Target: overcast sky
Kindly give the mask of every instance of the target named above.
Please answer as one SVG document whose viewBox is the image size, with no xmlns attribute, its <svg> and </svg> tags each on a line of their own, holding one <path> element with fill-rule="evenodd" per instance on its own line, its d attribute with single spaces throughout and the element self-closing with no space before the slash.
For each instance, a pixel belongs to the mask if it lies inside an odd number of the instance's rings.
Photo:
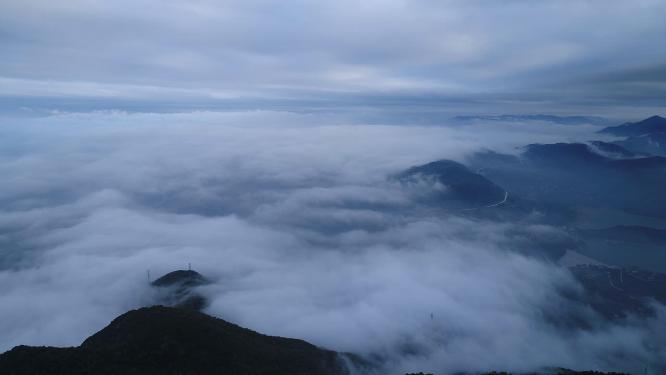
<svg viewBox="0 0 666 375">
<path fill-rule="evenodd" d="M 666 96 L 665 2 L 661 0 L 554 0 L 550 1 L 512 0 L 368 0 L 364 1 L 340 0 L 227 1 L 119 0 L 113 2 L 90 0 L 51 1 L 45 0 L 0 0 L 0 105 L 4 107 L 70 103 L 74 99 L 121 107 L 145 102 L 208 107 L 230 104 L 256 107 L 281 105 L 308 108 L 347 106 L 401 106 L 457 108 L 459 112 L 551 112 L 616 114 L 621 106 L 646 114 L 661 110 Z"/>
</svg>

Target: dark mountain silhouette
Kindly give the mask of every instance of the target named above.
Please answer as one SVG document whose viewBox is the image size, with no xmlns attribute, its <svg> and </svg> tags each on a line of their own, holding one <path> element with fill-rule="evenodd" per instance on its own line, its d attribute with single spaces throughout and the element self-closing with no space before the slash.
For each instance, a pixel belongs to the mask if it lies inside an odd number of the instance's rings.
<svg viewBox="0 0 666 375">
<path fill-rule="evenodd" d="M 162 287 L 170 287 L 174 286 L 191 288 L 192 287 L 208 284 L 208 280 L 203 276 L 197 272 L 192 270 L 177 270 L 166 274 L 151 283 L 153 286 Z"/>
<path fill-rule="evenodd" d="M 108 326 L 84 341 L 81 346 L 72 348 L 35 347 L 19 346 L 0 355 L 0 374 L 15 375 L 43 374 L 58 375 L 98 374 L 140 375 L 197 375 L 216 374 L 252 375 L 269 374 L 335 375 L 348 373 L 338 353 L 322 349 L 301 340 L 267 336 L 192 310 L 155 306 L 127 312 L 112 321 Z"/>
<path fill-rule="evenodd" d="M 607 127 L 601 130 L 600 133 L 610 134 L 618 136 L 623 136 L 628 137 L 635 136 L 639 136 L 647 134 L 660 133 L 666 132 L 666 118 L 658 116 L 654 116 L 638 122 L 631 122 L 612 127 Z"/>
<path fill-rule="evenodd" d="M 505 190 L 480 174 L 473 172 L 463 165 L 457 162 L 449 160 L 441 160 L 410 168 L 396 177 L 405 185 L 418 185 L 424 182 L 434 188 L 422 197 L 427 202 L 433 202 L 448 208 L 470 208 L 487 206 L 501 202 L 505 197 Z"/>
<path fill-rule="evenodd" d="M 209 282 L 205 277 L 193 270 L 178 270 L 169 273 L 150 283 L 157 291 L 157 302 L 162 305 L 198 310 L 202 310 L 207 305 L 207 300 L 200 294 L 196 292 L 196 287 L 208 284 Z"/>
<path fill-rule="evenodd" d="M 504 121 L 508 122 L 527 121 L 537 121 L 550 122 L 555 124 L 568 125 L 579 125 L 586 124 L 605 125 L 609 124 L 609 120 L 601 117 L 591 116 L 561 116 L 541 114 L 521 115 L 510 115 L 504 114 L 502 115 L 480 115 L 458 116 L 452 118 L 453 121 L 460 122 L 487 121 Z"/>
</svg>

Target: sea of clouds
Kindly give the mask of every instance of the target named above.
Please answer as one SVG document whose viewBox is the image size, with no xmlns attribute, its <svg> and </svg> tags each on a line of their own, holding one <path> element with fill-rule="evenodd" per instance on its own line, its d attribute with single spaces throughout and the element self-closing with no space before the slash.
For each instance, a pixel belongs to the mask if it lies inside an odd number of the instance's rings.
<svg viewBox="0 0 666 375">
<path fill-rule="evenodd" d="M 300 338 L 330 349 L 361 354 L 385 366 L 380 373 L 477 371 L 492 370 L 527 371 L 552 365 L 579 369 L 636 370 L 643 366 L 666 362 L 664 312 L 652 319 L 614 324 L 600 322 L 584 329 L 553 323 L 552 317 L 575 313 L 593 322 L 602 320 L 584 306 L 574 306 L 567 295 L 581 290 L 567 270 L 529 254 L 530 237 L 557 236 L 560 229 L 538 225 L 490 222 L 443 212 L 414 210 L 414 192 L 386 177 L 415 165 L 444 158 L 462 161 L 474 151 L 489 149 L 515 153 L 524 143 L 591 140 L 596 126 L 570 126 L 531 122 L 499 123 L 452 126 L 365 125 L 332 116 L 261 111 L 257 112 L 147 114 L 118 112 L 64 113 L 42 117 L 2 119 L 0 136 L 0 352 L 19 344 L 74 346 L 125 311 L 152 303 L 147 271 L 154 277 L 191 266 L 214 282 L 200 290 L 211 301 L 205 312 L 263 333 Z"/>
</svg>

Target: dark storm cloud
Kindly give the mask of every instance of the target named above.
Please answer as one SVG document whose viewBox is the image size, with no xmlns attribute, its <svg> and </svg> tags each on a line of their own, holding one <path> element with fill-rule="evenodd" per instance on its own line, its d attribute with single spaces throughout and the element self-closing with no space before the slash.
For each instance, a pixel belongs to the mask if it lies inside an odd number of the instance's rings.
<svg viewBox="0 0 666 375">
<path fill-rule="evenodd" d="M 221 3 L 202 0 L 190 2 L 145 0 L 108 3 L 81 0 L 64 3 L 30 0 L 21 2 L 5 1 L 0 3 L 1 94 L 6 97 L 37 96 L 176 101 L 189 100 L 204 101 L 279 99 L 283 105 L 309 106 L 313 103 L 284 101 L 317 97 L 327 100 L 346 97 L 339 105 L 365 98 L 370 106 L 374 98 L 393 97 L 394 102 L 416 106 L 420 103 L 402 100 L 413 95 L 417 97 L 438 96 L 448 105 L 455 105 L 456 98 L 491 97 L 497 109 L 505 99 L 517 101 L 516 110 L 532 91 L 547 92 L 550 100 L 540 103 L 551 110 L 565 110 L 567 102 L 592 97 L 594 106 L 603 106 L 609 97 L 605 86 L 590 84 L 583 93 L 557 86 L 564 80 L 590 78 L 599 72 L 649 68 L 666 62 L 666 53 L 660 46 L 666 30 L 662 20 L 666 5 L 659 0 L 619 1 L 415 1 L 393 0 L 357 2 L 353 1 L 232 1 Z M 648 91 L 640 97 L 626 97 L 637 104 L 655 99 L 660 92 Z"/>
</svg>

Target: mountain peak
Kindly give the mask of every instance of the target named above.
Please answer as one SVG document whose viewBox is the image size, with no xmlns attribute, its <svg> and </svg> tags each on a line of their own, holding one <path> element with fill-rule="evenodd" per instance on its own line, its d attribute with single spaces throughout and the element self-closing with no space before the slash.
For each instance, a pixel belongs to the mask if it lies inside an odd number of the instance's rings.
<svg viewBox="0 0 666 375">
<path fill-rule="evenodd" d="M 654 115 L 640 122 L 653 121 L 662 121 L 666 120 L 666 119 L 658 115 Z"/>
<path fill-rule="evenodd" d="M 130 311 L 116 318 L 105 328 L 85 340 L 81 346 L 72 348 L 28 347 L 19 347 L 0 355 L 0 373 L 7 374 L 142 374 L 146 375 L 171 374 L 255 374 L 260 375 L 293 374 L 339 375 L 348 373 L 339 353 L 319 348 L 302 340 L 264 335 L 222 320 L 195 311 L 159 306 L 155 306 Z"/>
<path fill-rule="evenodd" d="M 451 160 L 440 160 L 413 167 L 401 173 L 398 177 L 403 184 L 410 186 L 425 183 L 432 186 L 422 198 L 431 203 L 437 203 L 452 208 L 476 208 L 494 204 L 506 199 L 505 190 L 485 177 L 468 169 L 465 165 Z"/>
<path fill-rule="evenodd" d="M 157 292 L 157 301 L 161 304 L 169 306 L 177 307 L 195 310 L 201 310 L 206 306 L 208 302 L 205 297 L 198 293 L 196 288 L 211 283 L 204 276 L 193 270 L 177 270 L 166 274 L 151 283 Z"/>
<path fill-rule="evenodd" d="M 605 133 L 620 136 L 638 136 L 648 134 L 661 133 L 666 132 L 666 119 L 658 115 L 655 115 L 637 122 L 630 122 L 617 126 L 611 127 L 607 127 L 601 130 L 600 133 Z"/>
<path fill-rule="evenodd" d="M 207 284 L 208 282 L 204 276 L 195 271 L 191 270 L 177 270 L 168 273 L 164 275 L 151 283 L 154 286 L 162 287 L 180 285 L 190 286 L 195 286 Z"/>
</svg>

